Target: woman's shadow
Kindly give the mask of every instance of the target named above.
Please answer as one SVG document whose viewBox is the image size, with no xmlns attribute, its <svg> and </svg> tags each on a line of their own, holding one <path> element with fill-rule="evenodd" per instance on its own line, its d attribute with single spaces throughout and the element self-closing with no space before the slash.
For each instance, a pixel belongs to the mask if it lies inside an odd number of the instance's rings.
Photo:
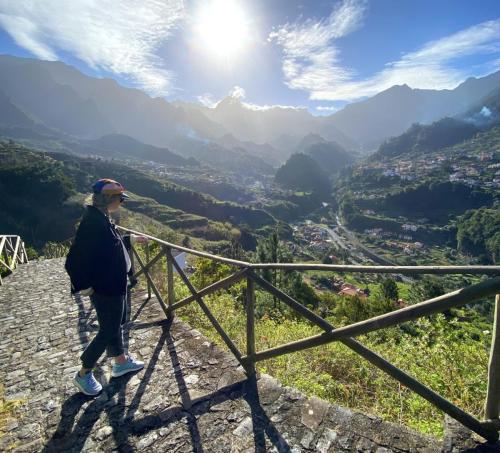
<svg viewBox="0 0 500 453">
<path fill-rule="evenodd" d="M 255 377 L 236 383 L 197 400 L 190 400 L 179 360 L 170 331 L 172 320 L 166 320 L 157 323 L 127 323 L 123 331 L 125 348 L 128 347 L 130 331 L 154 326 L 161 327 L 161 334 L 146 367 L 131 401 L 126 400 L 127 383 L 138 373 L 130 373 L 121 377 L 111 379 L 107 384 L 103 381 L 103 391 L 99 397 L 93 398 L 80 393 L 75 393 L 64 402 L 61 408 L 59 424 L 42 451 L 46 453 L 51 452 L 79 452 L 86 448 L 92 449 L 90 434 L 104 411 L 109 422 L 94 434 L 98 441 L 104 441 L 109 436 L 113 437 L 115 449 L 122 452 L 136 451 L 129 441 L 129 436 L 136 437 L 184 418 L 189 428 L 193 451 L 202 452 L 203 448 L 196 419 L 211 407 L 229 399 L 244 398 L 249 406 L 252 416 L 255 451 L 260 452 L 266 451 L 266 436 L 279 452 L 289 452 L 290 448 L 285 440 L 274 426 L 261 406 Z M 181 406 L 168 409 L 162 415 L 161 420 L 156 416 L 147 416 L 135 421 L 134 416 L 151 379 L 162 349 L 168 350 L 175 379 L 183 400 Z M 79 296 L 74 298 L 78 306 L 79 317 L 78 324 L 82 348 L 89 342 L 88 332 L 96 329 L 89 326 L 94 322 L 91 318 L 92 308 L 86 309 L 83 299 Z M 129 291 L 127 301 L 127 321 L 131 318 L 131 299 Z M 85 404 L 86 406 L 82 414 L 76 419 Z M 104 376 L 99 377 L 104 381 Z"/>
<path fill-rule="evenodd" d="M 129 374 L 118 378 L 112 379 L 99 398 L 93 398 L 80 393 L 76 393 L 66 400 L 61 408 L 59 424 L 51 438 L 44 447 L 43 452 L 78 452 L 82 450 L 91 432 L 94 425 L 99 419 L 103 410 L 107 413 L 115 443 L 120 446 L 120 451 L 130 451 L 134 450 L 128 444 L 126 432 L 122 429 L 123 417 L 125 413 L 125 389 L 128 382 L 134 375 Z M 92 401 L 85 409 L 75 426 L 75 420 L 83 405 L 90 401 Z M 108 404 L 118 394 L 118 401 Z"/>
<path fill-rule="evenodd" d="M 124 424 L 126 389 L 127 384 L 136 373 L 130 373 L 118 378 L 112 378 L 107 384 L 99 366 L 95 374 L 103 384 L 103 392 L 97 397 L 91 397 L 79 392 L 68 398 L 62 405 L 60 415 L 60 421 L 54 433 L 43 449 L 44 452 L 81 451 L 94 425 L 100 417 L 104 410 L 107 414 L 116 444 L 121 446 L 120 451 L 132 450 L 127 441 L 127 435 L 120 426 Z M 81 294 L 75 294 L 74 298 L 78 308 L 78 322 L 77 327 L 82 348 L 86 346 L 90 339 L 87 332 L 97 330 L 93 325 L 95 321 L 92 317 L 93 306 L 86 308 Z M 159 353 L 165 341 L 164 335 L 162 335 L 151 360 L 147 366 L 150 373 L 146 372 L 144 386 L 141 386 L 143 394 L 148 380 L 157 361 Z M 126 313 L 127 322 L 130 318 L 131 308 L 131 292 L 127 291 Z M 123 332 L 124 347 L 128 349 L 129 339 L 129 329 L 124 327 Z M 85 409 L 75 426 L 75 420 L 81 409 L 87 402 L 91 402 Z M 141 399 L 142 394 L 134 397 Z M 117 400 L 115 405 L 115 396 Z"/>
</svg>

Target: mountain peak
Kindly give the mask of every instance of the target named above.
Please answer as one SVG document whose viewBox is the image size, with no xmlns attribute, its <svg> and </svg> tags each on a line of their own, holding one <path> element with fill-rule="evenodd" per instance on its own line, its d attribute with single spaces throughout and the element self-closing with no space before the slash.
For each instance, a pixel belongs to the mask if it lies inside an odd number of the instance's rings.
<svg viewBox="0 0 500 453">
<path fill-rule="evenodd" d="M 412 91 L 412 89 L 409 85 L 405 83 L 405 84 L 394 85 L 387 89 L 381 92 L 380 94 L 386 92 L 393 92 Z"/>
<path fill-rule="evenodd" d="M 232 108 L 241 108 L 243 105 L 240 99 L 234 96 L 226 96 L 226 97 L 219 101 L 214 109 L 218 110 Z"/>
<path fill-rule="evenodd" d="M 326 141 L 321 135 L 314 133 L 310 132 L 302 138 L 297 146 L 298 150 L 302 151 L 306 148 L 314 144 L 321 143 L 326 143 Z"/>
</svg>

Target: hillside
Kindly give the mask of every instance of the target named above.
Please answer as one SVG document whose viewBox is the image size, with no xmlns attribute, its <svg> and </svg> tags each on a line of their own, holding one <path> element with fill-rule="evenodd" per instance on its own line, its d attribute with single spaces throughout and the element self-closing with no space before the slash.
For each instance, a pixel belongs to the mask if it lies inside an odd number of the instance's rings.
<svg viewBox="0 0 500 453">
<path fill-rule="evenodd" d="M 406 132 L 399 136 L 391 138 L 381 144 L 376 153 L 371 156 L 372 160 L 388 157 L 389 158 L 397 157 L 407 153 L 413 153 L 435 151 L 464 141 L 474 136 L 480 129 L 473 124 L 460 120 L 452 118 L 444 118 L 429 125 L 413 124 Z"/>
<path fill-rule="evenodd" d="M 134 157 L 141 160 L 148 160 L 164 164 L 179 166 L 195 166 L 200 164 L 194 158 L 184 159 L 186 158 L 172 152 L 166 148 L 160 148 L 140 142 L 126 135 L 114 134 L 110 134 L 101 137 L 95 140 L 81 141 L 81 149 L 84 153 L 86 149 L 91 153 L 95 153 L 95 150 L 102 150 L 105 157 L 106 151 L 109 156 L 118 157 L 123 157 L 125 156 Z"/>
<path fill-rule="evenodd" d="M 72 67 L 60 62 L 52 62 L 1 55 L 0 60 L 0 84 L 3 90 L 17 106 L 36 117 L 47 126 L 68 134 L 87 139 L 95 139 L 107 134 L 114 133 L 128 135 L 138 140 L 160 147 L 170 146 L 180 130 L 190 130 L 196 134 L 206 135 L 223 133 L 224 129 L 200 114 L 187 117 L 182 110 L 159 98 L 154 99 L 139 90 L 126 88 L 109 79 L 99 79 L 87 76 Z"/>
<path fill-rule="evenodd" d="M 387 147 L 381 146 L 379 152 L 360 162 L 336 183 L 336 192 L 344 221 L 369 245 L 393 258 L 397 257 L 402 263 L 422 263 L 432 255 L 441 262 L 448 262 L 457 258 L 456 253 L 460 253 L 460 262 L 490 262 L 498 259 L 494 244 L 485 245 L 474 213 L 497 209 L 500 205 L 500 126 L 478 131 L 470 122 L 466 128 L 461 128 L 462 121 L 445 119 L 430 126 L 415 126 L 403 136 L 388 142 Z M 461 220 L 466 213 L 479 234 L 476 240 L 462 240 L 463 231 L 474 231 Z M 462 140 L 458 138 L 471 134 L 472 138 Z M 450 142 L 456 142 L 453 146 L 441 146 Z"/>
<path fill-rule="evenodd" d="M 72 196 L 78 193 L 88 193 L 91 182 L 105 175 L 118 180 L 134 195 L 128 208 L 188 234 L 210 240 L 229 240 L 233 228 L 237 232 L 239 227 L 251 228 L 255 233 L 274 224 L 274 219 L 264 211 L 241 206 L 234 203 L 223 202 L 118 163 L 101 159 L 83 158 L 63 153 L 46 153 L 34 151 L 11 142 L 1 143 L 1 180 L 3 197 L 0 201 L 3 214 L 0 227 L 5 231 L 16 231 L 37 246 L 48 240 L 64 240 L 72 236 L 74 221 L 82 214 L 82 206 L 71 201 Z M 47 212 L 59 212 L 60 220 L 55 227 L 52 216 L 47 216 Z"/>
<path fill-rule="evenodd" d="M 290 135 L 296 144 L 306 135 L 313 133 L 320 134 L 329 140 L 335 140 L 348 149 L 356 148 L 358 145 L 355 140 L 343 133 L 331 124 L 327 126 L 323 118 L 314 116 L 304 108 L 298 108 L 278 106 L 272 106 L 260 108 L 246 103 L 238 97 L 230 95 L 224 98 L 211 108 L 187 103 L 178 103 L 185 108 L 186 112 L 199 111 L 212 120 L 222 125 L 237 139 L 243 141 L 249 141 L 255 144 L 270 144 L 279 152 L 272 156 L 279 159 L 282 153 L 287 151 L 288 146 L 280 146 L 276 140 L 283 135 Z"/>
<path fill-rule="evenodd" d="M 477 127 L 485 128 L 491 127 L 496 124 L 500 124 L 500 88 L 497 88 L 479 101 L 466 112 L 459 117 L 475 124 Z"/>
<path fill-rule="evenodd" d="M 193 157 L 199 161 L 221 165 L 227 169 L 241 171 L 246 167 L 257 173 L 263 170 L 270 172 L 300 146 L 304 137 L 317 135 L 328 141 L 337 143 L 349 152 L 360 149 L 372 150 L 389 137 L 399 135 L 415 123 L 428 124 L 444 117 L 464 114 L 479 105 L 489 95 L 500 88 L 500 72 L 476 79 L 469 79 L 453 90 L 424 90 L 412 89 L 405 85 L 392 87 L 366 100 L 354 103 L 327 117 L 316 117 L 305 109 L 279 106 L 259 107 L 248 104 L 234 96 L 225 97 L 213 108 L 182 102 L 171 103 L 159 98 L 151 98 L 139 90 L 122 87 L 114 80 L 89 77 L 72 67 L 60 62 L 52 62 L 2 55 L 0 59 L 0 86 L 10 105 L 0 98 L 5 105 L 0 123 L 0 130 L 6 131 L 3 135 L 12 138 L 39 138 L 48 134 L 86 141 L 100 140 L 104 136 L 127 136 L 145 145 L 166 149 L 185 158 Z"/>
<path fill-rule="evenodd" d="M 330 177 L 334 176 L 339 173 L 342 169 L 354 163 L 355 159 L 352 153 L 347 152 L 346 150 L 337 143 L 333 142 L 324 141 L 309 144 L 302 147 L 302 152 L 307 155 L 313 158 L 322 169 L 324 171 L 329 174 Z"/>
<path fill-rule="evenodd" d="M 1 55 L 0 60 L 0 84 L 3 93 L 0 98 L 3 113 L 0 119 L 0 134 L 6 138 L 25 139 L 27 144 L 52 150 L 56 141 L 56 148 L 72 152 L 108 156 L 111 150 L 113 155 L 131 154 L 139 158 L 167 163 L 184 164 L 174 153 L 186 159 L 192 158 L 225 170 L 238 172 L 273 173 L 272 167 L 257 155 L 248 153 L 244 148 L 228 149 L 212 140 L 227 133 L 224 128 L 208 119 L 199 111 L 186 112 L 184 108 L 169 103 L 163 99 L 151 98 L 139 90 L 122 87 L 113 80 L 92 78 L 61 62 L 49 62 Z M 192 160 L 186 164 L 193 164 Z"/>
<path fill-rule="evenodd" d="M 320 194 L 329 195 L 330 189 L 330 184 L 327 175 L 313 158 L 302 153 L 298 153 L 292 155 L 283 166 L 278 169 L 275 176 L 275 181 L 282 186 L 289 189 L 301 191 L 309 191 Z"/>
<path fill-rule="evenodd" d="M 353 137 L 368 151 L 375 149 L 387 138 L 400 135 L 414 123 L 428 124 L 445 117 L 453 117 L 466 112 L 495 90 L 500 87 L 500 70 L 481 78 L 469 78 L 454 89 L 448 90 L 413 89 L 406 85 L 396 85 L 366 100 L 350 104 L 341 110 L 328 117 L 328 123 L 335 127 L 348 136 Z"/>
</svg>

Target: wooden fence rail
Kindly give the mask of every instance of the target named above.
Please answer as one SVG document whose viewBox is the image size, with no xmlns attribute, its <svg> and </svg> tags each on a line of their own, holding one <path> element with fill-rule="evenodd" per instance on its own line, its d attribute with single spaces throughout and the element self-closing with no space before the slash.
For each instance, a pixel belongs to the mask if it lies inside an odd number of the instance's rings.
<svg viewBox="0 0 500 453">
<path fill-rule="evenodd" d="M 20 236 L 14 235 L 0 235 L 0 268 L 4 267 L 8 272 L 13 272 L 17 265 L 21 263 L 27 263 L 28 259 L 24 244 Z M 2 278 L 0 274 L 0 285 L 2 285 Z"/>
<path fill-rule="evenodd" d="M 336 341 L 341 342 L 384 372 L 475 432 L 491 442 L 498 441 L 500 425 L 500 266 L 361 266 L 296 263 L 251 263 L 222 257 L 176 245 L 137 231 L 122 227 L 117 227 L 126 234 L 138 234 L 146 237 L 160 245 L 160 251 L 153 259 L 149 260 L 149 247 L 146 248 L 146 264 L 132 245 L 133 256 L 141 267 L 134 275 L 136 278 L 144 274 L 148 285 L 149 297 L 152 290 L 167 317 L 172 317 L 176 310 L 196 301 L 224 342 L 250 376 L 255 373 L 255 366 L 258 361 Z M 495 318 L 489 365 L 488 390 L 485 405 L 485 420 L 481 421 L 461 409 L 360 343 L 354 337 L 440 312 L 495 295 L 496 299 Z M 444 295 L 343 327 L 336 328 L 327 321 L 276 287 L 255 272 L 260 269 L 311 270 L 326 270 L 342 273 L 354 272 L 363 273 L 388 273 L 409 275 L 424 274 L 470 274 L 491 276 L 478 283 Z M 257 285 L 287 305 L 309 321 L 322 329 L 323 333 L 304 339 L 261 351 L 256 351 L 255 338 L 255 290 Z M 243 279 L 246 279 L 245 296 L 246 330 L 246 356 L 241 352 L 206 305 L 203 298 L 217 291 L 228 288 Z M 240 268 L 235 273 L 201 289 L 195 288 L 184 271 L 173 256 L 173 249 L 234 266 Z M 163 256 L 166 256 L 167 302 L 166 304 L 151 277 L 150 270 Z M 176 302 L 174 291 L 174 269 L 192 294 Z"/>
</svg>

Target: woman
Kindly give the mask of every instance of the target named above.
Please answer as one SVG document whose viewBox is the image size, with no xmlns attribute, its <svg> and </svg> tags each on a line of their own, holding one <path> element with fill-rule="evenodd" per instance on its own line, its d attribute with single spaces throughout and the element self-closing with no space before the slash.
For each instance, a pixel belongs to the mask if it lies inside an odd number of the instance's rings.
<svg viewBox="0 0 500 453">
<path fill-rule="evenodd" d="M 86 395 L 94 396 L 100 393 L 102 387 L 91 371 L 105 350 L 114 360 L 111 376 L 116 377 L 144 368 L 144 363 L 134 359 L 126 354 L 123 346 L 122 326 L 126 321 L 127 275 L 131 267 L 130 258 L 121 238 L 110 218 L 110 213 L 118 210 L 121 204 L 128 196 L 120 183 L 111 179 L 100 179 L 93 186 L 92 204 L 87 204 L 87 209 L 77 230 L 74 243 L 68 254 L 65 267 L 71 279 L 71 292 L 89 296 L 96 311 L 100 330 L 81 355 L 82 367 L 75 375 L 74 382 L 78 389 Z"/>
</svg>

